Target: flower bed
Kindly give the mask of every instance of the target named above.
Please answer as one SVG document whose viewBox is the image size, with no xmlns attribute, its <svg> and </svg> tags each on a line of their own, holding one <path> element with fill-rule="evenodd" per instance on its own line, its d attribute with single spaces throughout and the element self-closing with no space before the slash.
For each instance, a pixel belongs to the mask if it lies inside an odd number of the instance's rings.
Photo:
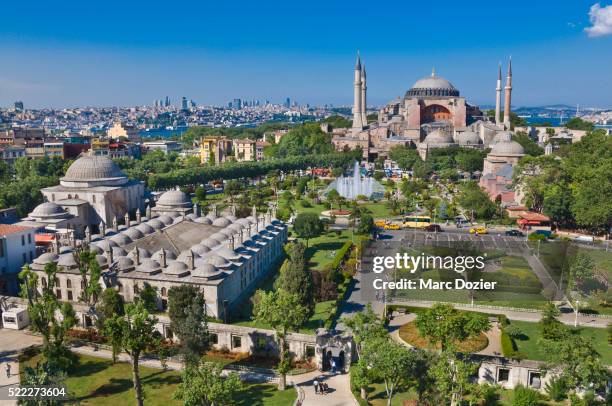
<svg viewBox="0 0 612 406">
<path fill-rule="evenodd" d="M 411 345 L 420 348 L 425 348 L 432 349 L 433 347 L 426 338 L 421 335 L 414 321 L 401 326 L 399 330 L 399 335 L 402 340 Z M 475 353 L 481 351 L 487 347 L 488 343 L 488 339 L 484 333 L 479 334 L 481 335 L 459 342 L 455 343 L 458 351 L 465 353 Z"/>
</svg>

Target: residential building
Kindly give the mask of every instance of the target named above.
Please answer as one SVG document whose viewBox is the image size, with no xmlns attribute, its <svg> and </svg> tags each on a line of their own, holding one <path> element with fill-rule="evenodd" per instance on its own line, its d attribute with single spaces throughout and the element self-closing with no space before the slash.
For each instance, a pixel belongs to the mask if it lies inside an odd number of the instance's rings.
<svg viewBox="0 0 612 406">
<path fill-rule="evenodd" d="M 176 141 L 161 140 L 159 141 L 154 141 L 144 142 L 142 147 L 146 150 L 144 151 L 160 150 L 167 154 L 169 152 L 179 152 L 183 149 L 181 143 Z"/>
<path fill-rule="evenodd" d="M 18 146 L 8 145 L 0 146 L 0 159 L 7 163 L 11 167 L 15 162 L 18 159 L 26 156 L 26 151 L 24 147 Z"/>
<path fill-rule="evenodd" d="M 214 164 L 218 164 L 227 161 L 229 157 L 233 156 L 232 153 L 232 141 L 222 136 L 211 136 L 209 137 L 203 137 L 200 141 L 200 160 L 201 164 L 208 164 L 214 161 Z"/>
<path fill-rule="evenodd" d="M 25 264 L 31 263 L 36 257 L 36 251 L 34 230 L 33 228 L 12 224 L 0 224 L 0 294 L 8 294 L 15 295 L 18 293 L 19 287 L 17 275 Z"/>
<path fill-rule="evenodd" d="M 140 137 L 139 130 L 133 126 L 127 125 L 121 122 L 115 122 L 113 126 L 107 131 L 107 137 L 114 139 L 119 139 L 122 137 L 130 141 L 135 142 L 140 142 Z"/>
<path fill-rule="evenodd" d="M 236 160 L 240 162 L 245 161 L 252 161 L 256 160 L 256 141 L 249 139 L 234 139 L 232 143 L 232 147 Z"/>
</svg>

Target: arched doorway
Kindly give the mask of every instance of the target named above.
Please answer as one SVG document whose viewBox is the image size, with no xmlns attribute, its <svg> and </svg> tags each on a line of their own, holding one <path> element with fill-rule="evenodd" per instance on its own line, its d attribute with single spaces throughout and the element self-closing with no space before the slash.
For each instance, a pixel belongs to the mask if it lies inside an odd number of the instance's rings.
<svg viewBox="0 0 612 406">
<path fill-rule="evenodd" d="M 421 123 L 442 122 L 451 121 L 452 115 L 450 111 L 446 107 L 436 104 L 435 104 L 424 107 L 421 112 Z"/>
</svg>

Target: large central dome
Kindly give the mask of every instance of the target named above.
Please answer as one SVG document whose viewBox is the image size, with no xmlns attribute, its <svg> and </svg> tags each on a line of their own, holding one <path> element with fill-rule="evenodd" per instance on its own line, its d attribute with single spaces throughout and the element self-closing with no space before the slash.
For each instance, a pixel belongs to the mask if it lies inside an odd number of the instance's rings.
<svg viewBox="0 0 612 406">
<path fill-rule="evenodd" d="M 126 183 L 128 178 L 115 163 L 109 158 L 101 156 L 82 156 L 75 161 L 68 169 L 65 175 L 61 180 L 61 184 L 68 186 L 77 186 L 76 183 L 91 183 L 91 186 L 97 185 L 110 184 L 116 185 Z"/>
<path fill-rule="evenodd" d="M 406 97 L 417 96 L 417 97 L 428 96 L 452 96 L 454 97 L 459 96 L 459 91 L 447 80 L 436 75 L 434 70 L 431 75 L 417 80 L 410 90 L 406 91 Z"/>
</svg>

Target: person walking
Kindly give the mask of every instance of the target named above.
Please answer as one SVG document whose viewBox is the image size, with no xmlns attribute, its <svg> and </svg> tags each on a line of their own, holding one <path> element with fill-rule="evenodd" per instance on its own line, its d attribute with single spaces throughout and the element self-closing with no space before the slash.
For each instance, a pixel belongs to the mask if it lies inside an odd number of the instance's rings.
<svg viewBox="0 0 612 406">
<path fill-rule="evenodd" d="M 315 390 L 315 394 L 319 394 L 319 382 L 315 379 L 313 383 L 314 388 Z"/>
<path fill-rule="evenodd" d="M 7 378 L 10 378 L 11 374 L 11 366 L 9 362 L 7 362 L 6 365 L 6 372 Z"/>
<path fill-rule="evenodd" d="M 335 374 L 336 372 L 336 364 L 335 360 L 332 359 L 331 363 L 332 373 Z"/>
</svg>

